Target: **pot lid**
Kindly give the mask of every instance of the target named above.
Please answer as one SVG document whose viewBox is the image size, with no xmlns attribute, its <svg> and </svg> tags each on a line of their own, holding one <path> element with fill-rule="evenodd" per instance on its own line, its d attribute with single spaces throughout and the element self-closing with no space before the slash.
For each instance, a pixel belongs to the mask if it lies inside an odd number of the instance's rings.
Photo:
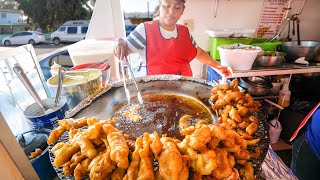
<svg viewBox="0 0 320 180">
<path fill-rule="evenodd" d="M 27 156 L 29 156 L 31 152 L 35 151 L 36 148 L 41 148 L 39 149 L 44 150 L 48 147 L 47 142 L 48 136 L 47 132 L 39 130 L 32 130 L 16 136 L 16 138 L 20 145 L 23 150 Z"/>
</svg>

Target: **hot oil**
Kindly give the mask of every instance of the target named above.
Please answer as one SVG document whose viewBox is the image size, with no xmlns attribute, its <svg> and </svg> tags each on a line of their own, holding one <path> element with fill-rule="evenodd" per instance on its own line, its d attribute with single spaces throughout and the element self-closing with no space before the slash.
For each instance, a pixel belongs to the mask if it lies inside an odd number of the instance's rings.
<svg viewBox="0 0 320 180">
<path fill-rule="evenodd" d="M 145 132 L 152 133 L 155 131 L 160 135 L 163 134 L 167 134 L 167 136 L 176 138 L 181 140 L 183 137 L 179 132 L 179 121 L 182 116 L 187 115 L 191 115 L 192 117 L 188 123 L 193 125 L 200 119 L 206 120 L 208 123 L 212 122 L 212 117 L 208 109 L 204 105 L 193 99 L 185 96 L 176 95 L 168 94 L 148 94 L 143 96 L 144 103 L 141 107 L 138 103 L 124 106 L 117 112 L 115 116 L 119 118 L 117 122 L 117 127 L 125 132 L 123 133 L 129 134 L 131 139 L 135 139 L 140 136 Z M 139 109 L 136 109 L 134 113 L 141 116 L 142 118 L 140 121 L 134 122 L 130 119 L 123 116 L 123 113 L 127 111 L 134 106 L 139 106 Z"/>
</svg>

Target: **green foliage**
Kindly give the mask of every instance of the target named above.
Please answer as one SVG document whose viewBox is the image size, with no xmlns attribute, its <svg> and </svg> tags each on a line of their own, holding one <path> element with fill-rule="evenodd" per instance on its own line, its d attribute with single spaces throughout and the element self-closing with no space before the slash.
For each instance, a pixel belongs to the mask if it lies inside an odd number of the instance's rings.
<svg viewBox="0 0 320 180">
<path fill-rule="evenodd" d="M 25 15 L 29 17 L 28 22 L 33 23 L 45 30 L 49 30 L 54 31 L 62 24 L 66 21 L 71 20 L 88 20 L 91 18 L 92 10 L 88 4 L 88 0 L 16 0 L 18 3 L 18 9 L 23 11 Z"/>
<path fill-rule="evenodd" d="M 11 10 L 18 10 L 14 7 L 16 7 L 16 2 L 13 0 L 0 0 L 0 9 Z"/>
</svg>

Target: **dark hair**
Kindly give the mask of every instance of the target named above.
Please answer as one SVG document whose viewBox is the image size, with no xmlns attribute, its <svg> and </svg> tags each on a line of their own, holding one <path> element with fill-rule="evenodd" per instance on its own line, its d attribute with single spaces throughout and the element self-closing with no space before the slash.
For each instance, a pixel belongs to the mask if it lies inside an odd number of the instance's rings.
<svg viewBox="0 0 320 180">
<path fill-rule="evenodd" d="M 184 3 L 187 1 L 185 0 L 180 0 Z M 159 2 L 160 4 L 162 0 L 159 0 Z"/>
</svg>

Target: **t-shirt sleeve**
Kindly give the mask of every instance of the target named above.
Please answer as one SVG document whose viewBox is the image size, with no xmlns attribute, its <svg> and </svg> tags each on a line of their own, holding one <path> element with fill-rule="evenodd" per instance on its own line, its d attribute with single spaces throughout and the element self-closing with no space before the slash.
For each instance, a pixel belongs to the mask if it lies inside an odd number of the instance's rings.
<svg viewBox="0 0 320 180">
<path fill-rule="evenodd" d="M 198 47 L 196 42 L 190 32 L 189 31 L 190 39 L 193 45 L 197 48 Z"/>
<path fill-rule="evenodd" d="M 140 51 L 144 49 L 146 45 L 146 38 L 145 27 L 143 23 L 141 23 L 128 35 L 126 39 L 128 44 L 128 47 L 134 52 Z"/>
</svg>

